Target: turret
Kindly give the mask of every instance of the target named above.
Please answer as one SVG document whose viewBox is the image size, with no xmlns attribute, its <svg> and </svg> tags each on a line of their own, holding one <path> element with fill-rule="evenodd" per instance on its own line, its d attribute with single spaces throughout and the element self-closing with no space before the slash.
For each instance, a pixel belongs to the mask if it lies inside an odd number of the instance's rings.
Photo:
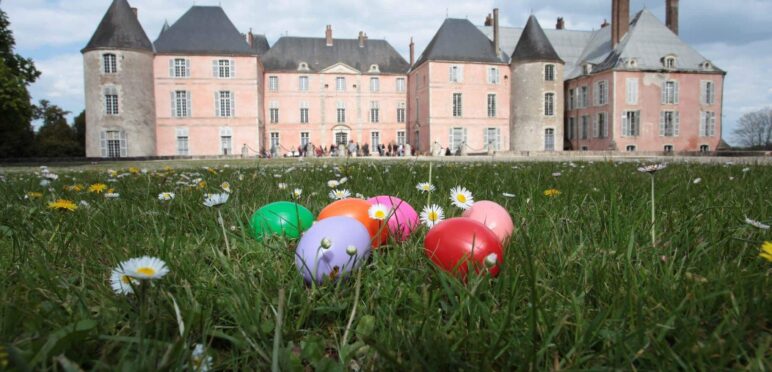
<svg viewBox="0 0 772 372">
<path fill-rule="evenodd" d="M 510 149 L 515 152 L 534 151 L 563 151 L 563 128 L 564 106 L 563 77 L 564 63 L 558 55 L 535 17 L 531 16 L 528 21 L 511 58 Z"/>
<path fill-rule="evenodd" d="M 86 115 L 86 157 L 143 157 L 156 155 L 155 124 L 155 111 L 153 77 L 153 63 L 154 53 L 153 46 L 139 22 L 136 10 L 131 7 L 126 0 L 113 0 L 91 39 L 82 51 L 84 68 Z"/>
</svg>

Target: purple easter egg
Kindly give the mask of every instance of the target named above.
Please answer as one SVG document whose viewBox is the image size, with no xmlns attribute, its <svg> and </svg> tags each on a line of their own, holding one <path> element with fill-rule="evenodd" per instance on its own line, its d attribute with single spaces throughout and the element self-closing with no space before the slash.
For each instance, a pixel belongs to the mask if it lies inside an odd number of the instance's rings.
<svg viewBox="0 0 772 372">
<path fill-rule="evenodd" d="M 321 285 L 324 281 L 335 280 L 345 276 L 362 265 L 370 255 L 371 247 L 370 235 L 366 227 L 354 218 L 342 216 L 334 216 L 316 222 L 304 233 L 299 242 L 295 256 L 296 266 L 307 283 L 315 282 Z"/>
<path fill-rule="evenodd" d="M 388 227 L 391 234 L 399 241 L 407 240 L 412 231 L 419 225 L 419 218 L 418 214 L 410 204 L 397 197 L 393 196 L 382 195 L 367 199 L 372 204 L 382 204 L 389 208 L 393 208 L 394 212 L 388 222 Z"/>
</svg>

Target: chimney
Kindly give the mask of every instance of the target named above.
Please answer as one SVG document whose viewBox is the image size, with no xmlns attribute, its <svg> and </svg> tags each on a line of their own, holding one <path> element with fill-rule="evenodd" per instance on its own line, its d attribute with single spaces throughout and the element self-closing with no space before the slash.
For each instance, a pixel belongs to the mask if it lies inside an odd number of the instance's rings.
<svg viewBox="0 0 772 372">
<path fill-rule="evenodd" d="M 360 31 L 358 37 L 359 43 L 359 47 L 362 48 L 365 46 L 365 39 L 364 32 L 362 31 Z"/>
<path fill-rule="evenodd" d="M 611 24 L 612 30 L 611 29 L 612 37 L 612 48 L 616 46 L 629 30 L 630 4 L 630 0 L 612 0 L 612 20 Z"/>
<path fill-rule="evenodd" d="M 499 58 L 501 53 L 500 48 L 500 41 L 499 18 L 499 9 L 494 7 L 493 14 L 493 35 L 494 49 L 497 56 Z"/>
<path fill-rule="evenodd" d="M 666 25 L 674 34 L 679 35 L 679 0 L 666 0 Z"/>
<path fill-rule="evenodd" d="M 604 28 L 609 26 L 610 25 L 607 19 L 604 19 L 603 23 L 601 24 L 601 28 Z"/>
<path fill-rule="evenodd" d="M 413 39 L 411 36 L 409 47 L 409 53 L 410 65 L 413 66 L 415 62 L 415 46 L 413 40 Z"/>
<path fill-rule="evenodd" d="M 326 46 L 330 47 L 333 46 L 332 27 L 331 25 L 327 25 L 325 34 L 326 36 Z"/>
<path fill-rule="evenodd" d="M 246 36 L 246 41 L 249 46 L 252 47 L 254 46 L 254 33 L 253 35 L 252 30 L 250 27 L 250 29 Z"/>
<path fill-rule="evenodd" d="M 488 27 L 493 25 L 493 19 L 490 13 L 489 13 L 485 19 L 484 26 L 488 26 Z"/>
<path fill-rule="evenodd" d="M 556 25 L 556 29 L 559 30 L 564 30 L 565 28 L 565 22 L 563 17 L 558 17 Z"/>
<path fill-rule="evenodd" d="M 131 8 L 131 9 L 135 17 L 138 17 L 138 8 L 134 7 Z"/>
</svg>

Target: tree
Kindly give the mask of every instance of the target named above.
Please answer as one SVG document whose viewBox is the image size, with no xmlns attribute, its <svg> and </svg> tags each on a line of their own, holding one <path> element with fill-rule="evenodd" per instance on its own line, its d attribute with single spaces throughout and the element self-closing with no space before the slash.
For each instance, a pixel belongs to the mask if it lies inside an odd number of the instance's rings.
<svg viewBox="0 0 772 372">
<path fill-rule="evenodd" d="M 84 109 L 79 115 L 74 118 L 73 124 L 73 128 L 75 132 L 75 137 L 82 150 L 80 156 L 85 156 L 85 149 L 86 127 L 86 115 Z"/>
<path fill-rule="evenodd" d="M 38 105 L 34 107 L 34 118 L 43 121 L 43 125 L 39 130 L 35 139 L 35 149 L 36 155 L 44 157 L 55 157 L 78 156 L 81 154 L 80 146 L 77 141 L 74 129 L 67 124 L 66 116 L 70 113 L 62 109 L 46 100 L 41 100 Z"/>
<path fill-rule="evenodd" d="M 31 155 L 34 135 L 31 124 L 33 112 L 28 89 L 28 85 L 35 81 L 40 75 L 31 59 L 24 58 L 14 52 L 15 43 L 6 13 L 0 8 L 0 158 L 7 157 L 22 157 Z"/>
<path fill-rule="evenodd" d="M 737 141 L 744 147 L 751 149 L 764 149 L 768 150 L 772 149 L 772 108 L 768 107 L 757 111 L 744 114 L 738 121 L 738 126 L 733 133 Z"/>
</svg>

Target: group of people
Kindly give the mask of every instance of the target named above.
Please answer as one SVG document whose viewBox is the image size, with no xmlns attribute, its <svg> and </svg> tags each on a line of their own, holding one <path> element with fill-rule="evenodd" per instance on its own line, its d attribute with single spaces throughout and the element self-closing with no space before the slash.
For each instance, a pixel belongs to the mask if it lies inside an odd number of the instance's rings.
<svg viewBox="0 0 772 372">
<path fill-rule="evenodd" d="M 299 145 L 296 149 L 288 150 L 274 144 L 273 143 L 267 152 L 264 148 L 260 153 L 259 157 L 264 158 L 293 157 L 358 157 L 365 156 L 398 157 L 415 155 L 410 144 L 397 144 L 391 143 L 387 145 L 383 144 L 377 145 L 372 148 L 367 142 L 362 145 L 351 140 L 346 144 L 340 144 L 329 146 L 317 146 L 310 142 L 303 145 Z M 244 155 L 244 150 L 241 154 Z"/>
</svg>

